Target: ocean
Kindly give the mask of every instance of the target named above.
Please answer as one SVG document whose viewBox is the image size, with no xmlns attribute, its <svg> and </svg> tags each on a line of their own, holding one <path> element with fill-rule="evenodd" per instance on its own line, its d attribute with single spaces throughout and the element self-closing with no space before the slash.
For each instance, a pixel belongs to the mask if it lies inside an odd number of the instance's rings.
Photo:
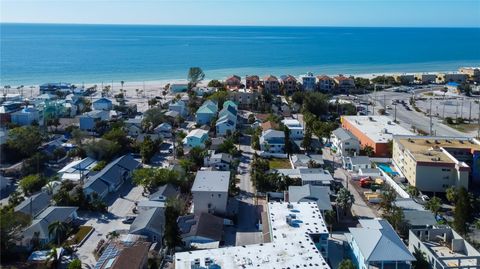
<svg viewBox="0 0 480 269">
<path fill-rule="evenodd" d="M 231 74 L 242 76 L 256 74 L 262 76 L 269 74 L 280 75 L 291 74 L 296 76 L 308 72 L 319 74 L 375 74 L 401 72 L 451 71 L 463 66 L 480 65 L 480 28 L 359 28 L 337 27 L 250 27 L 228 26 L 158 26 L 136 25 L 73 25 L 51 24 L 0 24 L 0 85 L 34 85 L 47 82 L 94 83 L 100 82 L 177 80 L 186 78 L 189 66 L 200 66 L 208 78 L 222 79 Z"/>
</svg>

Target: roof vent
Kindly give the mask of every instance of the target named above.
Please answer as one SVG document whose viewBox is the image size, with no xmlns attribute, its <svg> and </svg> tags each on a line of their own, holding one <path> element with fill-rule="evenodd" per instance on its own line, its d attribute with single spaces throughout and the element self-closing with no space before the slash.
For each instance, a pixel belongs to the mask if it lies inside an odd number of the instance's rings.
<svg viewBox="0 0 480 269">
<path fill-rule="evenodd" d="M 289 209 L 293 209 L 293 204 L 288 204 L 287 207 Z"/>
</svg>

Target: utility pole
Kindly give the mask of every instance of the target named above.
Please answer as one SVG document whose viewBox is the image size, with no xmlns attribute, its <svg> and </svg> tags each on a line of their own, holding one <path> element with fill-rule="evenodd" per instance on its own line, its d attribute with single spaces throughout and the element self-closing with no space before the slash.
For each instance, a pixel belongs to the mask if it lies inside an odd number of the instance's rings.
<svg viewBox="0 0 480 269">
<path fill-rule="evenodd" d="M 374 84 L 374 99 L 372 109 L 372 115 L 375 115 L 375 109 L 377 97 L 376 90 L 376 84 Z"/>
<path fill-rule="evenodd" d="M 394 109 L 394 122 L 397 123 L 397 104 L 395 101 L 394 107 L 395 111 Z"/>
<path fill-rule="evenodd" d="M 471 119 L 472 107 L 472 103 L 470 100 L 469 103 L 470 104 L 469 107 L 469 125 L 471 123 Z"/>
<path fill-rule="evenodd" d="M 432 112 L 432 98 L 430 98 L 430 135 L 433 135 L 433 127 Z"/>
<path fill-rule="evenodd" d="M 480 97 L 478 101 L 479 105 L 479 109 L 478 120 L 478 130 L 477 137 L 479 137 L 480 139 Z"/>
<path fill-rule="evenodd" d="M 460 117 L 461 118 L 463 119 L 463 112 L 464 98 L 462 98 L 461 108 Z"/>
</svg>

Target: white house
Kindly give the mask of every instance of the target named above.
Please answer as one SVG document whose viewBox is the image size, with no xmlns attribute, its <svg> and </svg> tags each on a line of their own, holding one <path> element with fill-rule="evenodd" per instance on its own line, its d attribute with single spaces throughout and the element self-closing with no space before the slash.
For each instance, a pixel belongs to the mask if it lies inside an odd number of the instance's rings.
<svg viewBox="0 0 480 269">
<path fill-rule="evenodd" d="M 230 170 L 230 165 L 232 161 L 232 157 L 230 154 L 224 153 L 220 153 L 214 154 L 216 153 L 212 150 L 213 151 L 209 151 L 209 155 L 204 158 L 204 166 L 207 167 L 211 167 L 215 170 L 226 171 Z"/>
<path fill-rule="evenodd" d="M 359 154 L 360 149 L 360 145 L 359 141 L 351 132 L 347 130 L 342 128 L 337 128 L 339 129 L 334 130 L 331 135 L 332 149 L 336 151 L 342 156 L 356 155 Z"/>
<path fill-rule="evenodd" d="M 191 190 L 193 197 L 194 214 L 207 213 L 216 214 L 214 213 L 222 214 L 226 213 L 230 175 L 230 171 L 198 171 L 193 185 Z"/>
<path fill-rule="evenodd" d="M 365 169 L 372 168 L 370 158 L 367 156 L 354 156 L 352 157 L 343 157 L 342 160 L 344 169 L 351 171 L 357 172 L 361 169 Z"/>
<path fill-rule="evenodd" d="M 261 136 L 259 140 L 260 140 L 260 146 L 262 151 L 272 153 L 284 153 L 285 137 L 285 135 L 283 131 L 279 131 L 271 129 L 265 131 L 263 131 Z"/>
<path fill-rule="evenodd" d="M 97 100 L 92 103 L 93 110 L 112 110 L 113 106 L 113 104 L 111 100 L 101 97 L 103 98 L 101 98 Z"/>
<path fill-rule="evenodd" d="M 194 129 L 184 138 L 183 143 L 185 147 L 193 148 L 194 147 L 199 147 L 204 148 L 205 146 L 205 142 L 207 141 L 208 137 L 208 131 L 200 129 Z"/>
<path fill-rule="evenodd" d="M 305 91 L 314 91 L 316 88 L 316 79 L 313 73 L 309 72 L 306 74 L 301 76 L 303 89 Z"/>
<path fill-rule="evenodd" d="M 302 140 L 304 136 L 304 132 L 303 127 L 299 121 L 295 119 L 286 119 L 281 122 L 289 129 L 290 133 L 290 138 L 294 140 Z"/>
<path fill-rule="evenodd" d="M 60 170 L 58 171 L 59 177 L 60 175 L 61 180 L 65 180 L 80 181 L 87 177 L 90 171 L 96 166 L 97 162 L 97 161 L 89 157 L 82 159 L 73 161 L 68 164 Z"/>
</svg>

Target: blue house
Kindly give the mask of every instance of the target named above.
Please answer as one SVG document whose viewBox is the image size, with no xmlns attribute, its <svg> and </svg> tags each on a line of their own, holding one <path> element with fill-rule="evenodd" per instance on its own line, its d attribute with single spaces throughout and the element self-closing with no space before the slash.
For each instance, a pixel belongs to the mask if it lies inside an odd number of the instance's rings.
<svg viewBox="0 0 480 269">
<path fill-rule="evenodd" d="M 179 113 L 181 115 L 179 116 L 185 117 L 187 114 L 188 113 L 185 102 L 181 100 L 177 100 L 179 101 L 175 101 L 170 104 L 169 105 L 169 110 L 171 111 L 175 111 Z"/>
<path fill-rule="evenodd" d="M 411 263 L 416 260 L 409 251 L 387 220 L 381 219 L 360 219 L 361 228 L 349 228 L 350 233 L 345 234 L 349 245 L 351 258 L 358 269 L 368 269 L 372 268 L 381 269 L 407 269 L 411 268 Z"/>
<path fill-rule="evenodd" d="M 197 110 L 196 115 L 196 123 L 201 125 L 205 124 L 209 124 L 213 118 L 214 118 L 218 111 L 218 107 L 216 103 L 210 100 L 208 100 Z"/>
<path fill-rule="evenodd" d="M 25 107 L 25 108 L 19 111 L 15 112 L 11 114 L 11 122 L 22 126 L 26 125 L 30 125 L 35 121 L 40 124 L 42 124 L 42 122 L 40 122 L 40 115 L 39 111 L 35 108 L 29 107 Z"/>
<path fill-rule="evenodd" d="M 199 147 L 204 148 L 205 146 L 205 142 L 207 141 L 208 137 L 208 131 L 207 131 L 200 129 L 196 129 L 192 131 L 184 138 L 183 142 L 184 146 L 191 148 L 195 147 Z"/>
<path fill-rule="evenodd" d="M 170 84 L 169 90 L 171 91 L 169 92 L 175 93 L 186 92 L 188 89 L 188 84 L 180 84 L 176 83 L 178 84 Z"/>
<path fill-rule="evenodd" d="M 101 98 L 97 100 L 92 103 L 92 106 L 94 110 L 112 110 L 113 106 L 113 104 L 111 100 L 101 97 L 103 98 Z"/>
<path fill-rule="evenodd" d="M 87 112 L 80 116 L 79 117 L 79 126 L 81 130 L 88 131 L 94 131 L 96 122 L 109 119 L 109 115 L 108 111 L 99 110 L 95 110 L 93 111 Z"/>
</svg>

